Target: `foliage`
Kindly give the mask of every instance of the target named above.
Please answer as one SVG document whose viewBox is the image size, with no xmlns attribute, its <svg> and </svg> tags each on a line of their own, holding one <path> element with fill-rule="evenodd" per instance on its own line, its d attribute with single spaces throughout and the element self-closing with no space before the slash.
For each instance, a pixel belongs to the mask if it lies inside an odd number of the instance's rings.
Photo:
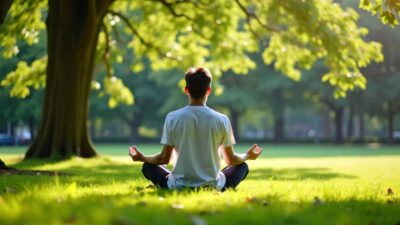
<svg viewBox="0 0 400 225">
<path fill-rule="evenodd" d="M 8 73 L 5 79 L 0 82 L 1 86 L 11 86 L 10 96 L 14 97 L 25 98 L 30 94 L 30 86 L 37 90 L 42 88 L 45 86 L 46 72 L 45 74 L 47 63 L 47 57 L 43 57 L 43 58 L 36 60 L 29 66 L 27 62 L 23 61 L 18 62 L 17 67 L 14 71 Z"/>
<path fill-rule="evenodd" d="M 111 109 L 116 107 L 118 103 L 123 103 L 129 105 L 133 104 L 134 99 L 133 96 L 127 87 L 124 85 L 122 80 L 113 76 L 111 77 L 106 77 L 104 81 L 104 86 L 105 92 L 110 94 L 110 97 L 108 101 L 108 105 Z"/>
<path fill-rule="evenodd" d="M 359 7 L 368 11 L 372 13 L 373 15 L 378 14 L 381 20 L 384 24 L 390 24 L 393 28 L 393 26 L 398 25 L 399 21 L 400 9 L 400 2 L 397 0 L 360 0 L 360 2 Z"/>
<path fill-rule="evenodd" d="M 330 0 L 318 1 L 245 1 L 176 1 L 154 0 L 152 1 L 115 1 L 109 9 L 104 19 L 97 47 L 97 61 L 103 60 L 109 79 L 103 79 L 104 92 L 111 95 L 110 107 L 121 101 L 126 104 L 132 103 L 130 94 L 121 82 L 108 82 L 112 77 L 116 77 L 112 68 L 113 62 L 122 63 L 128 49 L 133 52 L 134 58 L 131 68 L 135 74 L 144 68 L 143 59 L 149 59 L 153 70 L 177 69 L 182 70 L 194 65 L 203 65 L 209 67 L 217 79 L 225 71 L 231 70 L 237 74 L 246 74 L 256 66 L 255 62 L 249 57 L 249 53 L 263 51 L 264 63 L 273 64 L 275 68 L 295 80 L 300 80 L 302 69 L 310 69 L 318 59 L 323 59 L 329 70 L 323 77 L 323 81 L 327 81 L 336 87 L 336 97 L 343 97 L 347 91 L 357 87 L 365 88 L 366 81 L 359 69 L 374 61 L 378 62 L 383 59 L 379 43 L 363 41 L 367 29 L 357 27 L 357 13 L 350 9 L 343 10 L 339 5 Z M 5 34 L 0 37 L 5 56 L 10 57 L 17 54 L 18 40 L 24 40 L 31 44 L 37 42 L 39 33 L 44 27 L 43 18 L 46 13 L 47 1 L 15 0 L 4 23 L 0 29 L 0 33 Z M 16 86 L 16 93 L 23 97 L 28 93 L 21 83 L 7 82 Z M 123 48 L 118 47 L 117 42 L 125 43 Z M 117 83 L 119 87 L 109 88 Z M 26 70 L 30 67 L 20 65 Z M 40 76 L 30 76 L 34 79 Z M 10 77 L 9 81 L 16 81 Z"/>
<path fill-rule="evenodd" d="M 40 36 L 39 35 L 41 30 L 45 29 L 43 10 L 47 8 L 47 1 L 43 0 L 15 0 L 12 5 L 4 22 L 0 27 L 0 48 L 2 48 L 3 58 L 10 58 L 17 55 L 19 53 L 18 42 L 22 40 L 30 45 L 37 44 L 39 41 Z"/>
<path fill-rule="evenodd" d="M 18 56 L 4 61 L 0 61 L 0 80 L 3 79 L 0 85 L 5 87 L 0 88 L 0 108 L 2 109 L 0 115 L 0 121 L 3 122 L 7 121 L 9 122 L 16 123 L 22 120 L 26 122 L 35 122 L 39 120 L 41 112 L 43 93 L 41 89 L 45 83 L 45 64 L 39 63 L 40 59 L 36 60 L 37 56 L 44 52 L 45 47 L 43 41 L 34 46 L 29 46 L 26 44 L 21 44 Z M 24 93 L 27 96 L 23 100 L 9 97 L 9 94 L 19 96 Z M 17 83 L 20 85 L 10 85 L 13 83 Z M 35 65 L 29 68 L 29 64 Z M 34 67 L 34 71 L 30 69 Z"/>
<path fill-rule="evenodd" d="M 66 223 L 83 224 L 263 224 L 395 224 L 400 220 L 399 211 L 399 173 L 387 172 L 399 170 L 399 153 L 395 147 L 382 146 L 376 149 L 360 146 L 270 146 L 264 157 L 258 161 L 249 162 L 250 172 L 246 180 L 241 183 L 236 191 L 230 190 L 223 193 L 207 190 L 174 192 L 158 190 L 147 186 L 149 182 L 144 179 L 140 171 L 140 164 L 131 162 L 126 153 L 126 146 L 99 146 L 99 151 L 114 156 L 90 159 L 73 158 L 69 160 L 58 162 L 28 161 L 20 162 L 15 149 L 0 148 L 0 156 L 7 164 L 20 169 L 51 170 L 72 173 L 68 176 L 24 175 L 1 175 L 0 186 L 2 193 L 0 199 L 0 224 L 62 224 Z M 153 144 L 140 148 L 148 153 L 155 153 L 159 148 Z M 237 150 L 242 151 L 248 146 L 238 145 Z M 389 187 L 393 192 L 388 192 Z"/>
</svg>

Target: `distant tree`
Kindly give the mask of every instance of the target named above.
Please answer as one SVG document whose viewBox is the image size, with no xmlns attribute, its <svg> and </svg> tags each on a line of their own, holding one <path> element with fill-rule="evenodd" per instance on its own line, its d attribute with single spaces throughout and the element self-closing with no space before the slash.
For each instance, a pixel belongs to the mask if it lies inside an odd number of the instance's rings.
<svg viewBox="0 0 400 225">
<path fill-rule="evenodd" d="M 370 33 L 369 38 L 380 42 L 383 46 L 382 52 L 383 52 L 385 58 L 384 62 L 377 64 L 373 64 L 364 70 L 364 72 L 369 81 L 367 87 L 364 97 L 366 107 L 371 114 L 378 116 L 384 120 L 386 120 L 387 128 L 387 139 L 390 143 L 394 141 L 395 118 L 400 112 L 400 86 L 398 85 L 400 82 L 400 68 L 399 64 L 400 60 L 400 53 L 397 48 L 400 44 L 400 32 L 397 26 L 394 30 L 392 27 L 385 26 L 375 19 L 368 15 L 361 15 L 360 23 L 370 29 Z M 379 13 L 381 18 L 384 23 L 388 23 L 393 26 L 398 24 L 400 8 L 400 1 L 380 1 L 372 1 L 369 3 L 375 6 L 370 9 L 374 12 Z"/>
<path fill-rule="evenodd" d="M 126 67 L 120 66 L 120 69 L 125 69 L 125 71 L 119 71 L 119 74 L 126 74 L 122 77 L 126 82 L 127 87 L 132 90 L 135 96 L 135 106 L 117 105 L 116 111 L 121 119 L 129 125 L 130 131 L 130 140 L 134 143 L 140 139 L 139 128 L 142 126 L 153 128 L 157 130 L 161 130 L 164 117 L 160 110 L 164 104 L 170 92 L 169 88 L 165 88 L 165 86 L 157 84 L 154 78 L 157 74 L 151 71 L 148 63 L 144 63 L 145 69 L 140 72 L 135 74 Z M 176 83 L 172 86 L 179 90 Z M 163 77 L 168 78 L 169 74 L 164 74 Z M 172 74 L 174 71 L 170 71 Z"/>
<path fill-rule="evenodd" d="M 285 116 L 287 109 L 289 105 L 295 105 L 299 99 L 294 100 L 293 95 L 292 97 L 294 87 L 296 82 L 288 78 L 283 76 L 278 72 L 274 71 L 272 67 L 270 66 L 263 65 L 258 56 L 255 56 L 255 61 L 259 63 L 257 63 L 257 69 L 253 72 L 258 78 L 253 85 L 255 96 L 253 96 L 259 103 L 267 109 L 271 111 L 273 116 L 273 142 L 284 142 L 286 138 L 285 129 Z"/>
<path fill-rule="evenodd" d="M 317 74 L 323 73 L 327 69 L 320 65 L 308 73 L 304 80 L 302 80 L 301 85 L 304 92 L 303 96 L 313 102 L 314 106 L 317 110 L 324 109 L 328 109 L 333 115 L 333 120 L 335 128 L 334 139 L 334 143 L 338 144 L 342 144 L 344 141 L 343 129 L 345 109 L 347 105 L 348 99 L 337 99 L 332 96 L 333 89 L 327 85 L 319 82 L 319 75 Z"/>
<path fill-rule="evenodd" d="M 34 138 L 37 124 L 38 125 L 42 108 L 43 91 L 40 89 L 44 87 L 35 83 L 30 88 L 22 89 L 15 89 L 8 87 L 0 88 L 0 108 L 2 109 L 0 112 L 0 121 L 5 123 L 8 122 L 11 126 L 11 133 L 15 134 L 14 129 L 18 122 L 22 121 L 29 126 L 31 138 Z M 19 83 L 29 82 L 30 78 L 26 79 L 32 74 L 29 74 L 28 64 L 32 63 L 39 56 L 45 52 L 45 43 L 43 41 L 31 47 L 25 43 L 21 43 L 18 56 L 7 60 L 0 60 L 0 80 L 3 80 L 7 75 L 9 79 Z M 29 95 L 24 99 L 11 98 L 9 95 Z M 13 70 L 18 66 L 26 70 L 20 69 L 20 73 L 14 73 Z M 0 54 L 4 53 L 0 49 Z"/>
<path fill-rule="evenodd" d="M 231 71 L 229 71 L 224 73 L 222 77 L 220 78 L 219 83 L 223 88 L 223 92 L 218 94 L 218 88 L 216 95 L 209 99 L 209 104 L 215 108 L 223 108 L 227 109 L 234 135 L 236 140 L 240 140 L 240 129 L 239 125 L 241 116 L 247 109 L 257 107 L 257 100 L 255 96 L 258 94 L 255 90 L 256 77 L 251 74 L 247 75 L 241 75 L 235 74 Z"/>
<path fill-rule="evenodd" d="M 39 80 L 44 77 L 36 75 L 46 72 L 45 93 L 42 119 L 37 138 L 26 154 L 26 158 L 37 157 L 66 157 L 73 155 L 88 157 L 96 155 L 87 128 L 88 100 L 96 60 L 103 60 L 108 75 L 103 86 L 112 97 L 111 102 L 133 103 L 133 97 L 120 79 L 116 78 L 110 65 L 110 60 L 124 58 L 116 49 L 114 43 L 118 38 L 120 32 L 128 32 L 133 38 L 126 46 L 133 50 L 136 59 L 132 69 L 137 72 L 142 69 L 140 57 L 149 57 L 153 69 L 182 68 L 201 64 L 209 67 L 217 75 L 232 68 L 235 73 L 244 74 L 255 65 L 246 54 L 260 50 L 263 54 L 264 62 L 268 64 L 274 63 L 276 69 L 296 80 L 301 77 L 300 68 L 310 69 L 317 59 L 322 59 L 329 70 L 322 79 L 336 85 L 335 92 L 337 96 L 345 96 L 346 91 L 356 87 L 365 87 L 365 79 L 359 70 L 371 62 L 381 60 L 380 45 L 373 42 L 367 42 L 362 39 L 367 30 L 356 26 L 357 13 L 352 9 L 343 10 L 331 0 L 292 1 L 227 1 L 223 0 L 189 1 L 178 0 L 174 1 L 158 0 L 149 1 L 77 0 L 43 0 L 14 0 L 12 4 L 1 4 L 0 15 L 8 14 L 0 28 L 0 45 L 4 50 L 4 56 L 11 57 L 18 54 L 17 40 L 21 39 L 33 44 L 38 41 L 38 30 L 47 29 L 47 54 L 32 64 L 32 80 Z M 258 41 L 267 38 L 269 43 L 267 48 L 259 50 Z M 15 89 L 23 89 L 31 84 L 13 83 Z M 43 15 L 47 15 L 46 24 L 42 20 Z M 46 69 L 38 70 L 47 64 Z"/>
</svg>

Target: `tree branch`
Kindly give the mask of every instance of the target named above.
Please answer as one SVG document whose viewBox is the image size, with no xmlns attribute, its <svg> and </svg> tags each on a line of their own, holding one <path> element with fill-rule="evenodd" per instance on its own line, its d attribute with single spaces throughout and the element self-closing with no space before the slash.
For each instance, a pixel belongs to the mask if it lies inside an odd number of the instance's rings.
<svg viewBox="0 0 400 225">
<path fill-rule="evenodd" d="M 187 0 L 183 1 L 169 2 L 165 1 L 167 0 L 150 0 L 154 2 L 159 2 L 167 8 L 173 16 L 178 18 L 181 17 L 182 17 L 191 22 L 192 22 L 192 25 L 197 22 L 195 20 L 195 19 L 188 16 L 188 15 L 181 13 L 177 13 L 175 9 L 174 10 L 173 5 L 176 5 L 182 3 L 190 3 L 195 4 L 198 2 L 194 2 Z M 193 32 L 194 32 L 204 39 L 206 40 L 210 40 L 211 39 L 207 37 L 201 32 L 192 26 L 192 27 Z"/>
<path fill-rule="evenodd" d="M 102 25 L 103 31 L 104 29 L 105 37 L 105 50 L 102 57 L 104 64 L 106 68 L 106 72 L 108 77 L 111 77 L 112 75 L 112 71 L 111 66 L 109 61 L 110 53 L 110 47 L 109 49 L 110 43 L 108 31 L 106 26 L 103 21 Z"/>
<path fill-rule="evenodd" d="M 335 111 L 335 109 L 336 111 L 338 107 L 334 104 L 334 102 L 330 100 L 326 97 L 324 96 L 322 96 L 319 98 L 321 102 L 326 104 L 330 109 Z"/>
<path fill-rule="evenodd" d="M 114 109 L 116 110 L 115 111 L 119 114 L 120 118 L 124 120 L 125 122 L 129 124 L 132 123 L 133 119 L 130 119 L 126 114 L 126 112 L 120 111 L 122 110 L 118 107 Z"/>
<path fill-rule="evenodd" d="M 97 13 L 101 15 L 105 15 L 107 11 L 107 10 L 110 6 L 115 0 L 94 0 L 96 1 L 92 3 L 96 5 L 94 9 L 95 9 Z"/>
<path fill-rule="evenodd" d="M 13 0 L 0 0 L 0 27 L 4 22 L 6 17 L 11 6 L 13 2 Z"/>
<path fill-rule="evenodd" d="M 118 29 L 117 30 L 116 26 L 112 26 L 112 30 L 115 36 L 115 39 L 118 40 L 116 41 L 121 43 L 122 41 L 120 37 L 120 35 Z"/>
<path fill-rule="evenodd" d="M 165 0 L 150 0 L 154 2 L 159 2 L 165 6 L 170 12 L 173 16 L 177 17 L 181 17 L 185 18 L 190 21 L 194 21 L 194 19 L 185 14 L 181 13 L 177 13 L 173 7 L 173 5 L 178 3 L 182 3 L 182 1 L 177 2 L 173 3 L 170 3 Z"/>
<path fill-rule="evenodd" d="M 267 25 L 262 22 L 258 16 L 254 13 L 248 11 L 245 7 L 239 0 L 235 0 L 239 7 L 246 16 L 247 18 L 247 24 L 251 27 L 250 21 L 252 18 L 256 20 L 260 26 L 267 30 L 271 32 L 281 32 L 278 29 Z"/>
<path fill-rule="evenodd" d="M 168 56 L 165 52 L 158 47 L 154 45 L 154 44 L 147 41 L 141 36 L 137 29 L 133 26 L 128 18 L 121 14 L 121 13 L 110 10 L 108 12 L 113 15 L 116 16 L 120 17 L 126 24 L 128 27 L 132 32 L 139 40 L 142 44 L 151 49 L 154 49 L 160 56 L 180 62 L 177 58 L 172 56 Z"/>
</svg>

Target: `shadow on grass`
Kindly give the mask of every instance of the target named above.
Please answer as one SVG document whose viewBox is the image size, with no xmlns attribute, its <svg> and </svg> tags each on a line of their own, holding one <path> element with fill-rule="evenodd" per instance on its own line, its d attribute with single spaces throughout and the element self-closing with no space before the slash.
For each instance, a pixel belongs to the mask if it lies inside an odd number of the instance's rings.
<svg viewBox="0 0 400 225">
<path fill-rule="evenodd" d="M 277 169 L 259 168 L 251 170 L 247 178 L 248 179 L 270 179 L 272 178 L 276 180 L 285 180 L 289 181 L 298 180 L 327 180 L 337 178 L 353 179 L 358 177 L 350 175 L 331 172 L 331 170 L 326 168 L 297 168 Z"/>
<path fill-rule="evenodd" d="M 348 199 L 333 201 L 327 201 L 319 196 L 317 201 L 313 193 L 309 193 L 309 197 L 302 201 L 289 201 L 268 193 L 248 198 L 248 195 L 230 191 L 220 194 L 213 191 L 206 192 L 202 191 L 185 190 L 180 192 L 178 198 L 176 192 L 150 188 L 146 188 L 146 185 L 131 185 L 127 193 L 119 192 L 98 192 L 89 193 L 77 198 L 64 198 L 63 204 L 42 202 L 37 200 L 24 202 L 26 208 L 35 208 L 36 210 L 28 210 L 19 216 L 29 218 L 32 224 L 41 224 L 49 218 L 60 223 L 97 224 L 228 224 L 232 225 L 241 224 L 381 224 L 396 225 L 400 223 L 400 205 L 395 197 L 386 197 L 381 199 L 359 200 Z M 79 187 L 86 186 L 106 185 L 113 182 L 120 183 L 144 178 L 141 173 L 141 163 L 122 164 L 103 158 L 99 158 L 94 161 L 88 160 L 77 161 L 55 170 L 73 174 L 72 176 L 60 177 L 60 183 L 69 183 L 76 180 Z M 253 180 L 274 178 L 281 180 L 327 180 L 335 178 L 351 179 L 356 177 L 335 173 L 326 168 L 303 168 L 275 169 L 259 168 L 251 170 L 247 179 Z M 46 176 L 14 176 L 19 178 L 21 188 L 16 187 L 15 194 L 25 191 L 24 186 L 34 186 L 49 185 L 49 180 L 54 179 Z M 18 168 L 29 169 L 34 169 L 45 164 L 58 168 L 59 164 L 70 163 L 66 161 L 51 161 L 30 160 L 11 165 Z M 12 187 L 8 187 L 7 192 L 13 192 Z M 167 199 L 159 202 L 159 197 Z M 101 218 L 94 222 L 93 218 Z M 8 186 L 12 182 L 3 184 Z"/>
<path fill-rule="evenodd" d="M 62 169 L 57 169 L 53 171 L 66 172 L 78 180 L 80 184 L 86 185 L 97 184 L 95 185 L 107 184 L 111 182 L 125 182 L 140 179 L 145 179 L 141 172 L 142 163 L 122 164 L 112 161 L 107 158 L 99 158 L 100 165 L 90 165 L 90 161 L 82 160 L 82 164 L 75 162 L 73 164 Z M 270 179 L 287 181 L 308 180 L 326 180 L 338 178 L 347 179 L 354 179 L 358 177 L 345 174 L 336 173 L 327 168 L 289 168 L 281 169 L 261 168 L 257 168 L 251 170 L 247 178 L 253 180 L 268 180 Z M 26 160 L 13 165 L 12 166 L 19 169 L 33 169 L 45 165 L 50 166 L 65 162 L 55 160 L 51 161 L 35 160 Z"/>
</svg>

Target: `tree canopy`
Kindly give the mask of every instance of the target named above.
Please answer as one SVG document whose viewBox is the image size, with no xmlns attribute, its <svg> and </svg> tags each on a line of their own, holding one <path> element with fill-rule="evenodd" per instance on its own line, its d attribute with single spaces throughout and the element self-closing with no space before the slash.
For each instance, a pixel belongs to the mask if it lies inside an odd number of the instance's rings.
<svg viewBox="0 0 400 225">
<path fill-rule="evenodd" d="M 259 0 L 240 1 L 208 0 L 151 0 L 147 1 L 95 0 L 71 0 L 67 1 L 51 0 L 7 0 L 0 4 L 1 25 L 0 30 L 0 47 L 5 58 L 10 58 L 19 54 L 19 46 L 25 42 L 31 45 L 39 43 L 41 38 L 45 38 L 47 43 L 46 52 L 31 63 L 20 61 L 15 71 L 8 74 L 0 85 L 11 86 L 11 96 L 27 97 L 31 89 L 45 87 L 44 103 L 42 120 L 37 139 L 28 152 L 27 157 L 49 157 L 59 155 L 64 157 L 73 154 L 89 157 L 95 155 L 87 129 L 88 101 L 90 88 L 94 88 L 110 95 L 108 103 L 110 107 L 114 107 L 119 103 L 132 104 L 134 99 L 130 89 L 125 86 L 122 76 L 113 69 L 115 65 L 130 61 L 132 73 L 137 73 L 146 68 L 143 62 L 148 62 L 152 70 L 174 69 L 181 71 L 191 66 L 203 65 L 209 68 L 217 80 L 223 73 L 231 71 L 236 74 L 247 74 L 257 66 L 250 54 L 260 52 L 264 63 L 270 65 L 293 80 L 299 81 L 303 70 L 311 69 L 316 62 L 322 62 L 327 69 L 326 73 L 320 74 L 322 80 L 334 86 L 334 94 L 336 98 L 346 96 L 347 91 L 357 88 L 365 88 L 366 80 L 360 69 L 373 62 L 382 62 L 381 44 L 364 40 L 369 30 L 357 26 L 358 13 L 350 8 L 344 9 L 332 0 L 287 1 Z M 222 89 L 217 86 L 215 93 L 220 93 Z M 102 73 L 107 76 L 92 76 Z"/>
<path fill-rule="evenodd" d="M 156 70 L 173 68 L 184 69 L 194 65 L 204 65 L 210 68 L 217 77 L 224 71 L 231 69 L 238 74 L 245 74 L 256 65 L 247 55 L 252 52 L 262 51 L 265 63 L 274 65 L 275 69 L 295 80 L 300 80 L 302 69 L 310 69 L 317 60 L 322 59 L 329 71 L 322 75 L 322 80 L 336 86 L 336 96 L 345 96 L 346 91 L 356 88 L 365 88 L 366 81 L 360 70 L 372 61 L 379 61 L 383 60 L 380 50 L 381 46 L 377 43 L 363 40 L 368 31 L 364 28 L 357 27 L 358 14 L 353 9 L 343 9 L 331 0 L 317 1 L 218 1 L 187 1 L 179 0 L 173 1 L 161 0 L 125 2 L 116 0 L 110 5 L 104 17 L 97 47 L 97 61 L 103 61 L 108 77 L 100 82 L 106 91 L 113 96 L 112 101 L 132 104 L 133 100 L 129 90 L 123 87 L 123 83 L 113 71 L 112 66 L 113 62 L 122 63 L 126 51 L 134 51 L 134 58 L 131 69 L 136 73 L 144 68 L 141 58 L 149 58 L 152 68 Z M 0 28 L 1 36 L 0 41 L 4 57 L 9 58 L 17 55 L 20 41 L 25 41 L 29 44 L 38 43 L 40 31 L 46 28 L 44 22 L 48 5 L 45 0 L 15 0 L 12 5 L 4 22 Z M 14 73 L 10 73 L 1 85 L 13 85 L 12 96 L 26 97 L 29 93 L 29 87 L 42 87 L 44 82 L 46 58 L 45 54 L 30 65 L 22 61 Z M 127 47 L 121 48 L 114 44 L 119 41 L 125 43 Z M 366 0 L 361 5 L 366 6 Z"/>
<path fill-rule="evenodd" d="M 400 2 L 397 0 L 361 0 L 360 3 L 360 8 L 364 9 L 372 13 L 373 15 L 378 14 L 381 20 L 384 24 L 389 24 L 392 26 L 398 25 L 399 23 L 400 7 Z"/>
</svg>

